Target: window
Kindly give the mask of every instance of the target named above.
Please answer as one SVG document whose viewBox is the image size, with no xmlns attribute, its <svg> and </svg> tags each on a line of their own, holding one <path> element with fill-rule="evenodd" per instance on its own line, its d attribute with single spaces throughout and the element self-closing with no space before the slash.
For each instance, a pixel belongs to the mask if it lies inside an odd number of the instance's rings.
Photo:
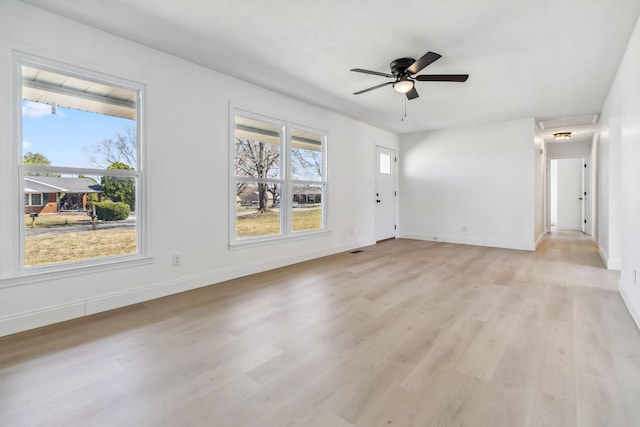
<svg viewBox="0 0 640 427">
<path fill-rule="evenodd" d="M 379 170 L 381 174 L 391 174 L 391 158 L 390 154 L 380 153 L 379 161 L 380 165 Z"/>
<path fill-rule="evenodd" d="M 142 86 L 119 79 L 77 69 L 49 61 L 19 55 L 17 74 L 21 87 L 19 103 L 21 111 L 19 147 L 22 154 L 19 169 L 21 231 L 20 235 L 21 269 L 54 268 L 70 264 L 93 264 L 108 259 L 137 257 L 141 255 L 140 132 L 139 112 Z"/>
<path fill-rule="evenodd" d="M 42 204 L 42 194 L 25 194 L 25 204 L 28 206 L 41 206 Z"/>
<path fill-rule="evenodd" d="M 295 204 L 292 210 L 292 232 L 299 232 L 323 229 L 323 204 L 325 191 L 324 170 L 324 152 L 325 138 L 324 134 L 313 131 L 309 131 L 294 127 L 291 131 L 291 149 L 290 153 L 292 185 L 292 200 Z"/>
<path fill-rule="evenodd" d="M 232 210 L 232 243 L 237 243 L 283 237 L 325 229 L 326 189 L 325 167 L 326 133 L 294 125 L 235 109 L 234 116 L 232 194 L 236 194 Z"/>
</svg>

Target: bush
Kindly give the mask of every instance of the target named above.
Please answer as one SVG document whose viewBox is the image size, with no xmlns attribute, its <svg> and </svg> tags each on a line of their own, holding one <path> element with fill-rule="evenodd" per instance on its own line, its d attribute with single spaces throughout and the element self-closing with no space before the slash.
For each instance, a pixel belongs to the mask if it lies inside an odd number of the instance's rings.
<svg viewBox="0 0 640 427">
<path fill-rule="evenodd" d="M 130 208 L 128 204 L 120 202 L 97 202 L 93 204 L 96 209 L 96 215 L 99 220 L 108 221 L 124 220 L 127 219 L 130 213 Z"/>
<path fill-rule="evenodd" d="M 98 195 L 95 193 L 88 193 L 86 196 L 86 204 L 87 208 L 91 208 L 94 204 L 98 203 Z"/>
</svg>

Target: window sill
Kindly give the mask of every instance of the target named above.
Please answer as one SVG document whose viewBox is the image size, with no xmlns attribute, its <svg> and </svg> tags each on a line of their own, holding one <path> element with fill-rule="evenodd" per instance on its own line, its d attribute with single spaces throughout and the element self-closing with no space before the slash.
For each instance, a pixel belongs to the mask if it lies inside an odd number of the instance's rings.
<svg viewBox="0 0 640 427">
<path fill-rule="evenodd" d="M 54 266 L 33 268 L 28 270 L 24 270 L 12 277 L 0 279 L 0 288 L 7 288 L 37 283 L 47 281 L 53 281 L 66 278 L 92 274 L 94 273 L 151 264 L 153 263 L 155 258 L 150 256 L 144 257 L 120 257 L 98 261 L 84 262 L 72 265 L 58 264 Z"/>
</svg>

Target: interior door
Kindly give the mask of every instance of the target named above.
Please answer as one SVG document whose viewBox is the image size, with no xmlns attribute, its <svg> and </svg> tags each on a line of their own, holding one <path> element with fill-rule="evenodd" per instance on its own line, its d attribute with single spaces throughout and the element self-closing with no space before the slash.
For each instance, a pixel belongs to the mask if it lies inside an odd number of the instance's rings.
<svg viewBox="0 0 640 427">
<path fill-rule="evenodd" d="M 584 225 L 583 216 L 583 191 L 582 187 L 583 173 L 583 159 L 579 158 L 557 159 L 557 173 L 558 177 L 557 182 L 557 222 L 556 226 L 558 230 L 581 230 Z"/>
<path fill-rule="evenodd" d="M 391 238 L 395 238 L 396 232 L 396 199 L 397 195 L 396 188 L 396 154 L 394 150 L 384 147 L 376 146 L 375 177 L 375 202 L 376 206 L 375 210 L 376 240 L 378 241 Z"/>
</svg>

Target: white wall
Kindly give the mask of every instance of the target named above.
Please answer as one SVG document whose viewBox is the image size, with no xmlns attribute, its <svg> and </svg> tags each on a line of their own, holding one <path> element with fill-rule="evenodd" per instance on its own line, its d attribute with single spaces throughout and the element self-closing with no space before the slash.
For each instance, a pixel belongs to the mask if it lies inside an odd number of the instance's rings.
<svg viewBox="0 0 640 427">
<path fill-rule="evenodd" d="M 534 204 L 535 208 L 534 219 L 534 229 L 535 247 L 542 241 L 545 232 L 544 228 L 545 208 L 546 162 L 547 154 L 545 148 L 544 139 L 542 133 L 536 125 L 535 130 L 535 140 L 534 154 L 535 174 L 534 178 L 535 186 L 535 193 Z"/>
<path fill-rule="evenodd" d="M 619 254 L 620 266 L 620 292 L 636 322 L 640 327 L 640 281 L 633 282 L 640 269 L 640 192 L 640 169 L 638 165 L 640 158 L 640 79 L 640 20 L 632 35 L 624 57 L 603 108 L 596 141 L 599 137 L 598 158 L 598 178 L 601 201 L 598 206 L 600 218 L 598 243 L 601 249 L 608 253 L 610 262 Z M 604 204 L 609 201 L 609 210 Z"/>
<path fill-rule="evenodd" d="M 556 159 L 561 158 L 588 157 L 591 152 L 591 141 L 587 141 L 565 142 L 551 142 L 546 145 L 547 157 Z"/>
<path fill-rule="evenodd" d="M 530 250 L 535 248 L 536 197 L 535 192 L 535 161 L 534 118 L 522 119 L 449 130 L 445 130 L 402 136 L 400 146 L 400 237 Z"/>
<path fill-rule="evenodd" d="M 67 277 L 19 278 L 12 276 L 17 259 L 16 203 L 0 203 L 0 335 L 6 334 L 141 301 L 320 256 L 374 243 L 373 168 L 375 143 L 397 149 L 398 136 L 331 112 L 275 93 L 15 1 L 2 1 L 0 7 L 0 187 L 10 200 L 19 200 L 16 164 L 21 154 L 13 151 L 13 49 L 143 83 L 147 88 L 146 121 L 149 181 L 147 200 L 151 261 L 123 268 L 80 272 Z M 331 232 L 316 237 L 230 250 L 228 244 L 228 189 L 229 103 L 245 109 L 329 132 L 328 153 L 328 218 Z M 193 206 L 167 203 L 167 196 L 176 194 L 184 201 L 198 201 L 198 212 L 206 211 L 208 216 L 195 218 Z M 171 267 L 171 253 L 182 254 L 182 267 Z M 220 197 L 202 197 L 202 193 L 211 194 L 213 188 L 220 192 Z"/>
</svg>

